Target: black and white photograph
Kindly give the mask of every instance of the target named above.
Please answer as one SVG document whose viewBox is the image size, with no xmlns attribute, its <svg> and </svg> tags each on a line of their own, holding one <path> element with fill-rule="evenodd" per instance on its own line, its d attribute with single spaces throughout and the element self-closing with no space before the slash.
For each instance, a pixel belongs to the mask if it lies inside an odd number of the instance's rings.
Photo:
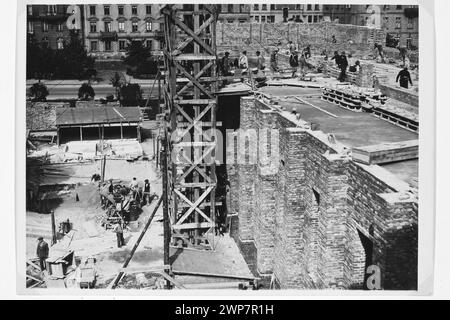
<svg viewBox="0 0 450 320">
<path fill-rule="evenodd" d="M 57 292 L 128 292 L 151 295 L 197 291 L 266 294 L 276 295 L 294 291 L 376 293 L 383 292 L 419 293 L 421 284 L 432 270 L 433 235 L 419 237 L 423 223 L 433 223 L 434 213 L 429 205 L 422 205 L 422 181 L 433 177 L 418 172 L 424 156 L 435 157 L 423 150 L 434 142 L 422 130 L 422 111 L 432 116 L 433 103 L 421 97 L 422 86 L 431 86 L 421 50 L 422 37 L 430 36 L 419 28 L 423 8 L 416 4 L 335 2 L 324 3 L 152 3 L 123 1 L 119 3 L 84 2 L 54 3 L 23 1 L 19 31 L 25 60 L 16 62 L 22 65 L 24 94 L 16 97 L 23 106 L 24 145 L 20 145 L 23 177 L 17 188 L 23 195 L 17 208 L 18 287 L 28 295 Z"/>
</svg>

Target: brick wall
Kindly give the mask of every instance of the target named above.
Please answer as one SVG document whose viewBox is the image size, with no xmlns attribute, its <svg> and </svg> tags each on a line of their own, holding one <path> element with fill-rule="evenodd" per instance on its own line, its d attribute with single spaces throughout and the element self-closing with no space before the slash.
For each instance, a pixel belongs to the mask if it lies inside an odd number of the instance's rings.
<svg viewBox="0 0 450 320">
<path fill-rule="evenodd" d="M 56 130 L 55 121 L 56 123 L 56 108 L 65 108 L 70 107 L 70 103 L 62 102 L 30 102 L 28 101 L 26 105 L 26 126 L 27 130 L 35 131 L 44 130 Z"/>
<path fill-rule="evenodd" d="M 219 22 L 217 25 L 217 43 L 219 50 L 231 46 L 247 47 L 252 45 L 260 48 L 274 46 L 280 41 L 285 45 L 289 40 L 299 44 L 301 49 L 310 44 L 313 54 L 319 54 L 324 50 L 331 52 L 335 50 L 344 51 L 359 56 L 368 56 L 373 54 L 373 45 L 377 39 L 384 39 L 385 35 L 383 31 L 360 26 L 338 24 L 326 22 L 309 24 L 299 23 L 292 24 L 288 23 L 233 23 Z M 338 42 L 332 43 L 331 39 L 333 34 Z"/>
<path fill-rule="evenodd" d="M 412 106 L 417 107 L 419 106 L 419 98 L 418 93 L 413 91 L 410 89 L 406 89 L 397 87 L 393 87 L 380 84 L 378 86 L 381 92 L 385 95 L 396 100 L 401 101 Z"/>
<path fill-rule="evenodd" d="M 377 265 L 381 271 L 381 284 L 383 289 L 415 289 L 417 284 L 417 200 L 414 196 L 405 197 L 406 184 L 399 182 L 393 183 L 389 173 L 380 167 L 376 171 L 355 163 L 345 155 L 339 153 L 340 146 L 328 142 L 323 133 L 296 126 L 282 110 L 252 98 L 242 98 L 241 103 L 241 128 L 279 128 L 279 159 L 278 171 L 273 174 L 264 173 L 261 165 L 237 164 L 238 186 L 231 184 L 231 189 L 239 189 L 239 198 L 235 206 L 239 218 L 238 243 L 252 266 L 261 274 L 274 274 L 280 287 L 302 289 L 331 288 L 342 289 L 362 287 L 366 264 L 366 253 L 358 231 L 373 242 L 373 252 L 368 265 Z"/>
</svg>

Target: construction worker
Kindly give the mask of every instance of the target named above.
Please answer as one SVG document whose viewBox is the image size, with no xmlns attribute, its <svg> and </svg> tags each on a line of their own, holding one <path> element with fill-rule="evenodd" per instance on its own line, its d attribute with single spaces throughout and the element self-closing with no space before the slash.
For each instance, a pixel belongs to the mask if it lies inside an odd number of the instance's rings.
<svg viewBox="0 0 450 320">
<path fill-rule="evenodd" d="M 49 255 L 49 247 L 47 243 L 47 241 L 46 243 L 41 235 L 39 238 L 38 236 L 38 242 L 37 249 L 36 253 L 39 260 L 41 271 L 43 271 L 46 269 L 46 265 L 45 262 Z"/>
<path fill-rule="evenodd" d="M 287 54 L 291 54 L 292 55 L 295 51 L 295 47 L 292 41 L 289 41 L 288 43 L 288 47 Z"/>
<path fill-rule="evenodd" d="M 339 67 L 341 71 L 341 72 L 338 79 L 340 82 L 344 82 L 346 79 L 346 70 L 348 66 L 348 61 L 345 52 L 343 51 L 339 59 L 340 59 L 340 63 Z"/>
<path fill-rule="evenodd" d="M 247 53 L 246 51 L 242 51 L 242 53 L 239 59 L 239 68 L 241 69 L 243 73 L 247 71 L 248 67 L 248 62 Z"/>
<path fill-rule="evenodd" d="M 113 179 L 110 179 L 109 182 L 108 191 L 111 195 L 114 191 Z"/>
<path fill-rule="evenodd" d="M 133 198 L 135 199 L 137 195 L 138 189 L 138 182 L 135 176 L 132 181 L 129 186 L 129 187 L 133 193 Z"/>
<path fill-rule="evenodd" d="M 335 60 L 336 65 L 339 67 L 340 67 L 340 60 L 341 56 L 339 55 L 338 51 L 335 51 L 333 57 L 329 60 Z"/>
<path fill-rule="evenodd" d="M 123 235 L 123 228 L 120 223 L 117 223 L 115 226 L 113 231 L 116 233 L 117 240 L 117 244 L 118 248 L 120 248 L 125 245 L 125 241 Z"/>
<path fill-rule="evenodd" d="M 298 55 L 297 51 L 293 51 L 290 56 L 289 61 L 290 65 L 292 69 L 292 77 L 293 79 L 296 75 L 297 69 L 299 65 L 298 56 Z"/>
<path fill-rule="evenodd" d="M 311 49 L 309 44 L 305 49 L 304 52 L 306 60 L 307 59 L 311 57 Z"/>
<path fill-rule="evenodd" d="M 147 204 L 148 205 L 150 205 L 151 200 L 150 195 L 151 187 L 148 179 L 145 179 L 144 183 L 143 194 L 143 202 Z"/>
<path fill-rule="evenodd" d="M 380 62 L 382 63 L 386 62 L 384 60 L 384 53 L 383 48 L 381 44 L 375 43 L 374 45 L 374 49 L 377 49 L 378 52 L 377 61 L 379 57 Z"/>
<path fill-rule="evenodd" d="M 261 52 L 260 51 L 256 51 L 257 63 L 257 68 L 259 73 L 259 70 L 263 70 L 265 69 L 264 62 L 265 64 L 265 60 L 264 57 L 261 56 Z"/>
<path fill-rule="evenodd" d="M 277 62 L 278 48 L 275 48 L 272 52 L 270 57 L 271 69 L 274 72 L 278 72 L 279 70 L 277 64 Z"/>
<path fill-rule="evenodd" d="M 408 89 L 408 84 L 411 84 L 412 86 L 412 82 L 410 74 L 407 67 L 404 67 L 398 74 L 396 78 L 396 82 L 398 82 L 400 79 L 400 86 L 404 88 Z"/>
<path fill-rule="evenodd" d="M 230 64 L 229 57 L 230 53 L 226 51 L 224 57 L 222 57 L 220 65 L 221 67 L 221 71 L 223 76 L 229 76 L 230 74 Z"/>
</svg>

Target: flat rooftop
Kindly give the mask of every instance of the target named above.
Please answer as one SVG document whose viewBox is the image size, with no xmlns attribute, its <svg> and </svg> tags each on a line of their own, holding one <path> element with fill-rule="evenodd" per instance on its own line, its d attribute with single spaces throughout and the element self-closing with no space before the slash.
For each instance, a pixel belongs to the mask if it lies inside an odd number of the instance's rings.
<svg viewBox="0 0 450 320">
<path fill-rule="evenodd" d="M 375 117 L 370 113 L 350 111 L 329 102 L 320 99 L 321 89 L 285 87 L 272 87 L 268 86 L 260 89 L 260 91 L 271 95 L 275 101 L 276 101 L 288 111 L 294 110 L 301 115 L 301 119 L 310 122 L 318 124 L 320 130 L 326 133 L 333 133 L 339 142 L 349 147 L 359 147 L 394 142 L 398 142 L 418 139 L 418 134 L 407 130 Z M 418 171 L 418 159 L 379 165 L 390 171 L 402 180 L 413 185 L 417 185 Z M 303 103 L 292 96 L 297 96 L 308 103 Z"/>
</svg>

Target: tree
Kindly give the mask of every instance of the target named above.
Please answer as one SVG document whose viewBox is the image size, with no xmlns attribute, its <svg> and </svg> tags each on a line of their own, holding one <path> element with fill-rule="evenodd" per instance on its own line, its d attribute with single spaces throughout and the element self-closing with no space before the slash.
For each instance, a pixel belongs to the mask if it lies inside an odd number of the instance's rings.
<svg viewBox="0 0 450 320">
<path fill-rule="evenodd" d="M 88 79 L 96 74 L 94 67 L 95 58 L 89 56 L 76 32 L 71 31 L 69 43 L 64 43 L 63 49 L 59 50 L 51 49 L 43 43 L 38 43 L 33 35 L 29 35 L 27 39 L 27 78 L 43 78 L 48 79 L 52 78 L 61 79 Z"/>
<path fill-rule="evenodd" d="M 119 90 L 122 85 L 122 79 L 119 73 L 117 72 L 116 71 L 114 75 L 110 80 L 111 85 L 115 88 L 116 92 L 116 98 L 120 100 Z"/>
<path fill-rule="evenodd" d="M 95 92 L 92 86 L 88 83 L 83 83 L 79 89 L 78 92 L 78 96 L 80 100 L 85 100 L 85 101 L 93 99 L 95 96 Z"/>
<path fill-rule="evenodd" d="M 38 82 L 36 83 L 34 83 L 30 89 L 30 93 L 33 98 L 32 100 L 35 101 L 45 101 L 47 96 L 49 95 L 49 93 L 47 88 L 44 83 Z"/>
<path fill-rule="evenodd" d="M 150 48 L 146 47 L 143 41 L 130 41 L 126 49 L 126 55 L 124 59 L 124 63 L 130 67 L 135 71 L 139 66 L 141 64 L 147 61 L 151 58 L 151 53 Z"/>
<path fill-rule="evenodd" d="M 122 106 L 139 106 L 142 99 L 142 91 L 139 84 L 135 84 L 127 83 L 129 84 L 124 85 L 120 88 L 120 92 L 121 102 Z"/>
</svg>

